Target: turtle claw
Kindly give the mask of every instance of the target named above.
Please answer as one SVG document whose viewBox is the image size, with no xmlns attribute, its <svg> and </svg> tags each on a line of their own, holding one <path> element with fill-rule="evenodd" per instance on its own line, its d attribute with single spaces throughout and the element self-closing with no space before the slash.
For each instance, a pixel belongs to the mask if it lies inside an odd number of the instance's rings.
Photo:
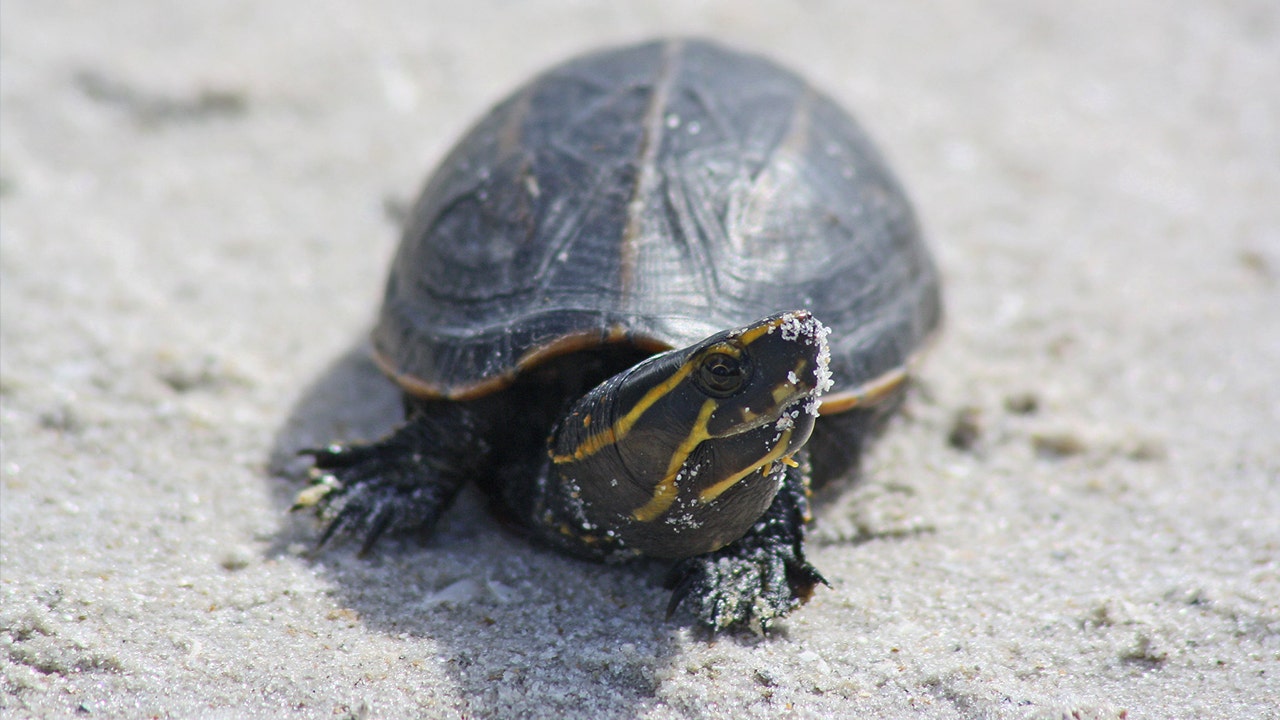
<svg viewBox="0 0 1280 720">
<path fill-rule="evenodd" d="M 676 611 L 688 596 L 702 576 L 696 569 L 688 567 L 690 561 L 683 561 L 673 568 L 667 580 L 667 585 L 672 591 L 666 610 L 666 620 L 670 620 L 674 615 Z"/>
<path fill-rule="evenodd" d="M 343 535 L 344 533 L 344 528 L 350 524 L 351 514 L 345 507 L 342 512 L 340 512 L 330 520 L 315 544 L 314 551 L 317 552 L 323 549 L 333 537 Z"/>
<path fill-rule="evenodd" d="M 366 557 L 370 552 L 378 540 L 392 525 L 396 520 L 396 513 L 384 505 L 378 509 L 374 514 L 366 518 L 364 537 L 357 557 Z"/>
</svg>

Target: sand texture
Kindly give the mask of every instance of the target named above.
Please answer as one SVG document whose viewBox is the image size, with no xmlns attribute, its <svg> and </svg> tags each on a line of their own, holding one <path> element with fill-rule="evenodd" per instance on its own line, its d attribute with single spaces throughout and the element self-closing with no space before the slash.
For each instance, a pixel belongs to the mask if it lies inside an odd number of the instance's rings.
<svg viewBox="0 0 1280 720">
<path fill-rule="evenodd" d="M 322 2 L 5 0 L 0 6 L 0 709 L 4 718 L 1038 718 L 1280 718 L 1280 6 L 1270 0 L 896 3 L 786 2 Z M 708 36 L 785 61 L 847 105 L 877 139 L 913 195 L 945 279 L 948 322 L 903 413 L 868 456 L 863 481 L 822 503 L 810 557 L 833 583 L 769 637 L 714 636 L 665 618 L 660 567 L 601 567 L 531 547 L 490 518 L 476 493 L 466 493 L 432 540 L 394 539 L 364 560 L 349 545 L 309 558 L 315 523 L 285 512 L 302 481 L 297 447 L 384 432 L 396 418 L 397 397 L 369 362 L 365 344 L 403 213 L 430 168 L 476 116 L 536 70 L 588 48 L 668 34 Z"/>
</svg>

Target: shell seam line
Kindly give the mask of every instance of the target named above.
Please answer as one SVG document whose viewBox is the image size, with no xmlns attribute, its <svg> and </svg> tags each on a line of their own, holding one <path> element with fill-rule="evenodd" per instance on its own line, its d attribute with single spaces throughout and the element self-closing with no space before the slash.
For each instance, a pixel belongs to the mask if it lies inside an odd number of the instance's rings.
<svg viewBox="0 0 1280 720">
<path fill-rule="evenodd" d="M 658 177 L 657 156 L 661 147 L 665 122 L 665 112 L 677 70 L 676 66 L 684 44 L 679 41 L 672 41 L 663 47 L 662 61 L 644 118 L 640 157 L 640 165 L 632 194 L 627 206 L 627 221 L 622 237 L 620 271 L 620 285 L 624 297 L 630 297 L 635 289 L 636 258 L 637 252 L 635 241 L 639 237 L 646 203 L 655 190 Z"/>
</svg>

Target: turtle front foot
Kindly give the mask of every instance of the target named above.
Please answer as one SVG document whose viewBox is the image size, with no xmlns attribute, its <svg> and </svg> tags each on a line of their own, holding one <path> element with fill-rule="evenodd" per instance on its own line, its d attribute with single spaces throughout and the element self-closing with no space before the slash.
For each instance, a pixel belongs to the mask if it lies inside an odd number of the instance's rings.
<svg viewBox="0 0 1280 720">
<path fill-rule="evenodd" d="M 457 443 L 449 442 L 451 429 L 419 413 L 390 435 L 376 442 L 344 445 L 336 444 L 300 452 L 313 458 L 312 485 L 299 494 L 292 510 L 314 508 L 327 524 L 317 543 L 317 550 L 333 540 L 352 538 L 361 541 L 360 555 L 365 555 L 386 532 L 430 532 L 467 477 L 471 466 L 455 449 Z"/>
<path fill-rule="evenodd" d="M 787 467 L 782 487 L 765 513 L 742 538 L 716 551 L 682 560 L 673 567 L 667 584 L 674 589 L 668 607 L 668 617 L 682 605 L 702 624 L 713 630 L 748 628 L 759 633 L 765 633 L 774 621 L 786 615 L 809 599 L 818 584 L 829 584 L 804 555 L 805 524 L 808 518 L 807 483 L 808 463 L 806 457 L 795 466 Z"/>
<path fill-rule="evenodd" d="M 682 605 L 702 624 L 713 630 L 747 628 L 760 633 L 766 632 L 775 620 L 784 616 L 808 600 L 817 584 L 827 582 L 813 566 L 788 548 L 744 547 L 735 544 L 715 552 L 683 560 L 673 568 L 667 584 L 674 588 L 668 607 L 668 617 Z"/>
</svg>

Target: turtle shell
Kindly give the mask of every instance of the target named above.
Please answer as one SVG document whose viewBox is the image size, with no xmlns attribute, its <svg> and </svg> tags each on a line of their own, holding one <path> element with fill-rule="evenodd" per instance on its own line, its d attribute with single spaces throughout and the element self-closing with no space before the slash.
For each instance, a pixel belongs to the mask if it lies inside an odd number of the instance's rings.
<svg viewBox="0 0 1280 720">
<path fill-rule="evenodd" d="M 833 388 L 824 398 L 824 412 L 842 410 L 895 384 L 940 318 L 938 279 L 906 195 L 862 130 L 847 113 L 796 75 L 769 60 L 696 40 L 672 40 L 597 52 L 558 65 L 512 93 L 466 134 L 431 177 L 416 204 L 391 270 L 374 342 L 379 362 L 410 394 L 466 400 L 502 389 L 522 370 L 561 354 L 621 342 L 652 350 L 685 346 L 776 312 L 805 308 L 829 326 Z"/>
</svg>

